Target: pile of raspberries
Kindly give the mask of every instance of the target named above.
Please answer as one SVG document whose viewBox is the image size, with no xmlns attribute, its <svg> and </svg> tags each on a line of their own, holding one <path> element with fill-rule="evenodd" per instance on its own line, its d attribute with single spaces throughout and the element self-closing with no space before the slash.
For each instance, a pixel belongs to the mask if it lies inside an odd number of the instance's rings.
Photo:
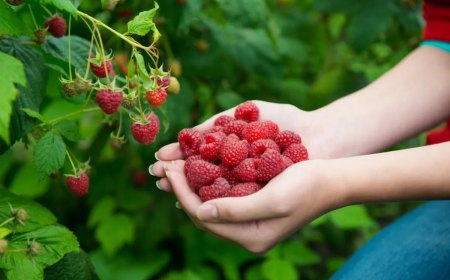
<svg viewBox="0 0 450 280">
<path fill-rule="evenodd" d="M 300 135 L 288 130 L 281 131 L 275 122 L 259 120 L 259 109 L 253 102 L 248 101 L 239 105 L 234 112 L 234 117 L 223 115 L 217 118 L 214 123 L 214 127 L 206 131 L 201 132 L 193 128 L 185 128 L 178 133 L 178 142 L 186 160 L 184 170 L 189 184 L 202 201 L 225 197 L 236 197 L 249 195 L 258 191 L 262 188 L 272 179 L 292 164 L 309 159 L 306 147 L 302 144 Z"/>
</svg>

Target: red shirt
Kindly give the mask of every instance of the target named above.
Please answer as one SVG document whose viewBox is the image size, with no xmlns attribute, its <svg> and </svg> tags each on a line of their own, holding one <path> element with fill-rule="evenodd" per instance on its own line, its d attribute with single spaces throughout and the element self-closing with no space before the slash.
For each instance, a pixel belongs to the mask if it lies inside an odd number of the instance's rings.
<svg viewBox="0 0 450 280">
<path fill-rule="evenodd" d="M 423 16 L 426 22 L 423 34 L 423 40 L 434 40 L 445 41 L 450 42 L 450 0 L 424 0 L 423 7 Z"/>
</svg>

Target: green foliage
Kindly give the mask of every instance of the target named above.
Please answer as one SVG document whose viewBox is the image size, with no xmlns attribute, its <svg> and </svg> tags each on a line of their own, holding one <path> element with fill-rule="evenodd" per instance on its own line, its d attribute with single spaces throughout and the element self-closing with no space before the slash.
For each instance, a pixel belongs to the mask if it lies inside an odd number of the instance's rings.
<svg viewBox="0 0 450 280">
<path fill-rule="evenodd" d="M 194 126 L 218 112 L 232 107 L 250 98 L 292 104 L 306 110 L 314 110 L 362 87 L 380 76 L 418 45 L 421 33 L 420 4 L 413 1 L 378 1 L 222 0 L 187 0 L 184 5 L 174 1 L 120 1 L 114 10 L 104 11 L 106 1 L 26 0 L 26 4 L 15 8 L 0 0 L 0 72 L 2 89 L 0 123 L 0 224 L 11 217 L 11 207 L 25 209 L 31 218 L 23 224 L 10 223 L 0 226 L 0 238 L 7 238 L 13 248 L 27 248 L 33 239 L 43 245 L 42 254 L 32 258 L 25 252 L 10 254 L 0 257 L 0 279 L 193 279 L 327 279 L 344 263 L 345 259 L 384 225 L 409 209 L 413 204 L 398 204 L 345 207 L 324 215 L 286 239 L 264 256 L 255 256 L 234 245 L 211 236 L 196 228 L 183 212 L 175 208 L 175 196 L 156 190 L 155 179 L 148 176 L 147 167 L 155 161 L 153 154 L 161 146 L 175 141 L 179 129 Z M 88 65 L 92 34 L 77 10 L 96 18 L 106 53 L 111 55 L 117 77 L 115 85 L 123 88 L 137 73 L 146 87 L 153 87 L 151 60 L 137 44 L 156 46 L 162 71 L 169 71 L 180 80 L 181 90 L 178 95 L 171 95 L 162 107 L 154 111 L 160 118 L 163 125 L 155 143 L 142 147 L 131 137 L 129 111 L 122 108 L 116 115 L 104 115 L 94 104 L 95 90 L 80 96 L 68 97 L 63 95 L 61 81 L 79 74 L 93 81 Z M 74 197 L 65 187 L 65 174 L 74 173 L 66 153 L 90 162 L 90 193 L 84 198 Z M 70 36 L 58 38 L 48 35 L 42 45 L 35 44 L 33 32 L 49 15 L 45 9 L 58 12 L 67 20 L 72 16 Z M 120 147 L 112 145 L 111 136 L 119 132 L 126 142 Z M 418 137 L 392 149 L 421 145 L 424 138 Z M 120 54 L 127 54 L 128 73 L 123 72 L 118 62 Z M 124 36 L 118 36 L 100 24 L 106 24 Z M 92 53 L 100 52 L 98 42 L 94 42 Z M 100 79 L 101 84 L 108 84 L 107 79 Z M 74 165 L 82 164 L 74 158 Z"/>
</svg>

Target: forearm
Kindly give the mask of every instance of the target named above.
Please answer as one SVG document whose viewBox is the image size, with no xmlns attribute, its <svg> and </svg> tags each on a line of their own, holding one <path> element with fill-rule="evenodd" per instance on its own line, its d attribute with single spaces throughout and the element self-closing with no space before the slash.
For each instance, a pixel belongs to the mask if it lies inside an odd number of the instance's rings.
<svg viewBox="0 0 450 280">
<path fill-rule="evenodd" d="M 311 113 L 317 121 L 316 126 L 320 127 L 323 141 L 321 145 L 321 154 L 326 154 L 328 158 L 332 158 L 365 154 L 382 151 L 392 145 L 415 135 L 436 125 L 441 121 L 450 116 L 450 53 L 431 47 L 421 47 L 413 52 L 395 67 L 371 84 L 357 92 L 340 99 L 322 108 Z"/>
<path fill-rule="evenodd" d="M 334 196 L 340 199 L 338 205 L 343 206 L 358 203 L 378 202 L 410 200 L 450 199 L 450 142 L 446 143 L 398 151 L 322 161 L 323 169 L 321 173 L 325 174 L 322 179 L 323 185 L 336 186 Z"/>
</svg>

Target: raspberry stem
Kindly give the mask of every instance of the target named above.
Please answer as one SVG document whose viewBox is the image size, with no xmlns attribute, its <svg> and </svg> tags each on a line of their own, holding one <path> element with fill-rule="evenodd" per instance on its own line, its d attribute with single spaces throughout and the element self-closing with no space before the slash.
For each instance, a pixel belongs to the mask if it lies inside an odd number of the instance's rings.
<svg viewBox="0 0 450 280">
<path fill-rule="evenodd" d="M 78 111 L 73 112 L 62 116 L 60 116 L 51 120 L 46 123 L 39 124 L 42 125 L 54 125 L 54 124 L 59 122 L 60 121 L 79 114 L 91 112 L 102 110 L 98 107 L 91 107 L 93 108 L 88 108 L 82 109 Z"/>
<path fill-rule="evenodd" d="M 1 227 L 9 223 L 10 223 L 10 222 L 15 220 L 15 217 L 11 217 L 5 220 L 5 221 L 0 224 L 0 228 Z"/>
<path fill-rule="evenodd" d="M 72 72 L 71 55 L 71 37 L 70 39 L 71 31 L 71 22 L 72 18 L 70 15 L 69 19 L 68 28 L 68 57 L 69 75 L 69 79 L 72 80 Z"/>
<path fill-rule="evenodd" d="M 39 25 L 38 25 L 33 12 L 30 5 L 28 4 L 29 11 L 33 22 L 37 30 L 38 28 L 39 30 Z"/>
<path fill-rule="evenodd" d="M 66 148 L 66 153 L 71 165 L 74 172 L 74 176 L 75 175 L 77 174 L 77 170 L 75 166 L 71 156 L 68 150 Z"/>
</svg>

